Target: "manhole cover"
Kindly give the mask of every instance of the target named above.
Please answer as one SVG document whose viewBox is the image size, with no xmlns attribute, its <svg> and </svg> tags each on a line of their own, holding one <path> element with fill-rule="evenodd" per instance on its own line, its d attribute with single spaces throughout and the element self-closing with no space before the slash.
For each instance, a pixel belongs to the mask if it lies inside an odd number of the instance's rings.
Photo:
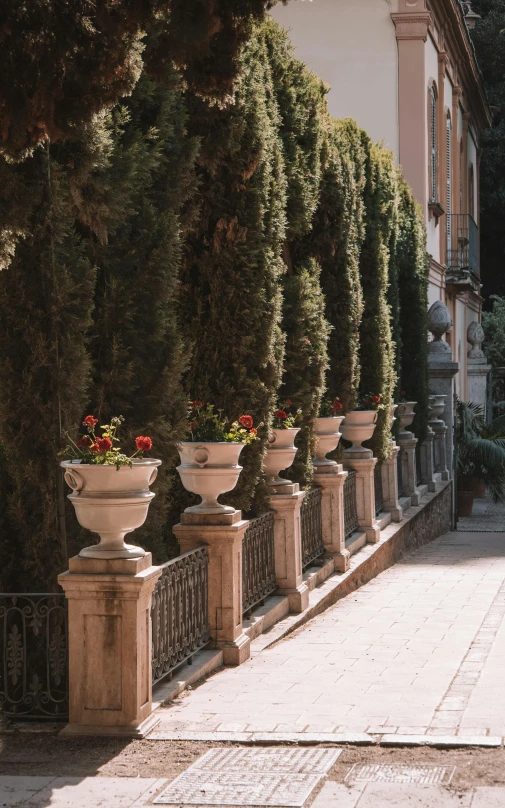
<svg viewBox="0 0 505 808">
<path fill-rule="evenodd" d="M 345 778 L 345 782 L 379 782 L 434 785 L 448 785 L 451 781 L 455 771 L 455 767 L 451 768 L 432 766 L 406 766 L 399 764 L 369 764 L 363 765 L 355 764 L 349 771 Z"/>
<path fill-rule="evenodd" d="M 281 806 L 285 808 L 301 808 L 315 788 L 340 755 L 342 750 L 325 750 L 263 749 L 252 749 L 210 750 L 177 778 L 154 800 L 155 804 L 246 806 Z"/>
</svg>

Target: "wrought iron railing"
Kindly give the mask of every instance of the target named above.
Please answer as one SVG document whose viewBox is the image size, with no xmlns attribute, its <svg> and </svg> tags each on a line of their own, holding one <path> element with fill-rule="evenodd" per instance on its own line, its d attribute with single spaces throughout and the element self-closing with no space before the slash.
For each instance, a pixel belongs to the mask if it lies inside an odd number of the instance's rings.
<svg viewBox="0 0 505 808">
<path fill-rule="evenodd" d="M 375 467 L 374 472 L 374 479 L 375 501 L 375 511 L 377 516 L 382 510 L 384 505 L 383 485 L 382 480 L 382 465 L 378 462 Z"/>
<path fill-rule="evenodd" d="M 451 214 L 449 230 L 450 238 L 447 253 L 447 266 L 446 281 L 450 284 L 475 286 L 479 289 L 478 228 L 472 216 L 465 214 Z"/>
<path fill-rule="evenodd" d="M 322 489 L 319 487 L 315 487 L 305 492 L 305 496 L 301 506 L 301 532 L 302 554 L 302 568 L 304 569 L 309 566 L 311 562 L 323 555 L 325 551 L 322 529 Z"/>
<path fill-rule="evenodd" d="M 208 616 L 208 552 L 206 547 L 201 547 L 184 554 L 162 565 L 162 573 L 153 592 L 151 611 L 152 625 L 152 678 L 155 683 L 167 676 L 185 661 L 190 661 L 193 655 L 207 644 L 210 638 Z"/>
<path fill-rule="evenodd" d="M 344 518 L 345 534 L 346 538 L 352 534 L 358 527 L 358 520 L 356 498 L 356 471 L 349 471 L 343 487 L 344 499 Z"/>
<path fill-rule="evenodd" d="M 0 713 L 10 718 L 30 720 L 64 720 L 68 718 L 68 649 L 67 602 L 63 594 L 0 594 L 0 639 L 2 647 L 2 657 L 0 673 Z"/>
<path fill-rule="evenodd" d="M 242 558 L 243 614 L 247 613 L 256 605 L 260 603 L 277 589 L 275 570 L 274 539 L 274 514 L 272 510 L 265 514 L 251 520 L 244 536 L 242 548 Z"/>
<path fill-rule="evenodd" d="M 398 492 L 398 497 L 402 497 L 404 494 L 403 477 L 402 454 L 400 450 L 397 455 L 397 470 Z"/>
</svg>

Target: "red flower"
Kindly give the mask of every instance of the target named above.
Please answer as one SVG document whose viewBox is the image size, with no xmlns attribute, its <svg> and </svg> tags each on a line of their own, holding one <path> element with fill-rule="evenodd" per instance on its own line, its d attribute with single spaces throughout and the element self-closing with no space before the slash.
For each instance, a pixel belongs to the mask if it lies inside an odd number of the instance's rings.
<svg viewBox="0 0 505 808">
<path fill-rule="evenodd" d="M 239 419 L 239 423 L 244 427 L 247 429 L 251 429 L 253 425 L 253 420 L 252 416 L 248 415 L 242 415 Z"/>
<path fill-rule="evenodd" d="M 250 434 L 256 436 L 258 433 L 257 429 L 253 427 L 251 427 L 250 430 Z"/>
<path fill-rule="evenodd" d="M 92 448 L 93 451 L 98 452 L 104 452 L 109 451 L 112 447 L 112 441 L 107 437 L 102 438 L 97 438 L 95 443 Z"/>
<path fill-rule="evenodd" d="M 202 402 L 198 400 L 195 400 L 191 402 L 191 408 L 192 410 L 196 410 L 200 409 L 203 405 L 203 402 Z"/>
<path fill-rule="evenodd" d="M 381 399 L 382 398 L 378 395 L 374 395 L 373 398 L 373 402 L 378 403 L 380 403 Z"/>
<path fill-rule="evenodd" d="M 142 451 L 149 451 L 152 447 L 152 441 L 150 437 L 144 436 L 140 436 L 135 439 L 137 450 Z"/>
<path fill-rule="evenodd" d="M 400 391 L 400 396 L 402 397 L 406 397 L 406 392 L 404 391 Z"/>
<path fill-rule="evenodd" d="M 95 418 L 91 415 L 87 415 L 89 416 L 86 416 L 83 422 L 83 425 L 88 427 L 93 429 L 98 422 L 98 419 Z"/>
<path fill-rule="evenodd" d="M 274 417 L 278 419 L 279 420 L 285 420 L 287 417 L 286 411 L 280 409 L 274 412 Z"/>
<path fill-rule="evenodd" d="M 77 442 L 77 446 L 81 448 L 89 448 L 92 444 L 93 443 L 91 438 L 89 435 L 85 435 Z"/>
<path fill-rule="evenodd" d="M 331 404 L 333 410 L 339 410 L 343 409 L 343 406 L 341 402 L 337 400 Z"/>
<path fill-rule="evenodd" d="M 292 403 L 291 399 L 286 399 L 285 403 L 288 407 L 292 405 Z"/>
</svg>

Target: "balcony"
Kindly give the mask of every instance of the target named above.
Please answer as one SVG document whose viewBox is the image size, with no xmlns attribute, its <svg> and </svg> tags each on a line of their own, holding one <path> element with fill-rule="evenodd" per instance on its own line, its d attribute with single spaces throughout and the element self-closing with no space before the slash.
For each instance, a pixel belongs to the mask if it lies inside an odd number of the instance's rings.
<svg viewBox="0 0 505 808">
<path fill-rule="evenodd" d="M 478 245 L 478 228 L 472 217 L 467 214 L 450 214 L 448 218 L 447 226 L 448 240 L 446 284 L 455 291 L 469 291 L 480 292 Z"/>
</svg>

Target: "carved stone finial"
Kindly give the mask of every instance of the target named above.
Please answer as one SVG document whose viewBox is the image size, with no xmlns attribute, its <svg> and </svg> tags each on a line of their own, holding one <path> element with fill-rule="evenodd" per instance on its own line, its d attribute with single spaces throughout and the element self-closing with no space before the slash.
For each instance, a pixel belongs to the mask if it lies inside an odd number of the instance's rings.
<svg viewBox="0 0 505 808">
<path fill-rule="evenodd" d="M 442 301 L 436 301 L 430 308 L 428 312 L 428 329 L 433 335 L 434 339 L 429 345 L 429 353 L 432 360 L 449 361 L 452 359 L 452 353 L 449 344 L 442 340 L 442 336 L 452 328 L 452 321 L 448 309 Z"/>
<path fill-rule="evenodd" d="M 485 338 L 485 333 L 480 323 L 474 321 L 469 324 L 467 331 L 467 340 L 472 347 L 468 352 L 467 355 L 469 359 L 480 361 L 484 363 L 486 359 L 485 355 L 482 350 L 481 346 Z"/>
</svg>

